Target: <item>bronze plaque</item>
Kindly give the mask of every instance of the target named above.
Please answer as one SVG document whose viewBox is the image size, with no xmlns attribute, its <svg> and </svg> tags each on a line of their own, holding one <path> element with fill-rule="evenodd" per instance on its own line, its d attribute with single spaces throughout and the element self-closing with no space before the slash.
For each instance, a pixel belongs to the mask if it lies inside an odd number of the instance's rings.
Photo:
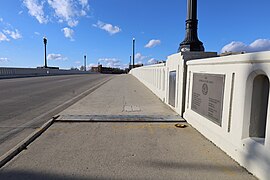
<svg viewBox="0 0 270 180">
<path fill-rule="evenodd" d="M 205 117 L 215 123 L 221 126 L 222 122 L 223 101 L 224 91 L 225 75 L 214 74 L 194 73 L 193 76 L 192 97 L 191 109 L 201 115 Z"/>
<path fill-rule="evenodd" d="M 174 107 L 175 107 L 176 103 L 175 105 L 176 90 L 176 71 L 170 71 L 169 76 L 169 104 Z"/>
</svg>

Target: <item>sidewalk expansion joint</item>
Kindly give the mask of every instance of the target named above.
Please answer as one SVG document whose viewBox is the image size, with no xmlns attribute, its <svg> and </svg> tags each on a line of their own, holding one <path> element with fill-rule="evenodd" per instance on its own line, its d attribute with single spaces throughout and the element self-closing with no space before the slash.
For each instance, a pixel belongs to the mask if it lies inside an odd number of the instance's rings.
<svg viewBox="0 0 270 180">
<path fill-rule="evenodd" d="M 117 122 L 122 123 L 120 122 L 128 123 L 132 123 L 136 122 L 140 123 L 147 122 L 155 122 L 160 123 L 165 122 L 186 122 L 181 116 L 173 115 L 164 116 L 158 115 L 60 115 L 56 120 L 55 118 L 55 122 L 72 122 L 76 123 L 81 122 L 98 122 L 102 123 L 113 122 Z"/>
</svg>

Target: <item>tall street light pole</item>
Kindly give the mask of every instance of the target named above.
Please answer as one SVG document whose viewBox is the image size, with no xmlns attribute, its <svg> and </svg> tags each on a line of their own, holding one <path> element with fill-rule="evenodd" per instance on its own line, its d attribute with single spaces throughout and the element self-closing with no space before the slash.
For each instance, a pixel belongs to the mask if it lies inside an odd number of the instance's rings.
<svg viewBox="0 0 270 180">
<path fill-rule="evenodd" d="M 132 47 L 133 51 L 132 55 L 133 57 L 133 63 L 132 68 L 136 67 L 135 66 L 135 38 L 133 38 L 133 49 Z"/>
<path fill-rule="evenodd" d="M 129 69 L 133 69 L 131 68 L 132 62 L 132 57 L 130 56 Z"/>
<path fill-rule="evenodd" d="M 46 51 L 47 39 L 45 36 L 43 39 L 45 51 L 45 57 L 44 58 L 45 62 L 45 66 L 43 67 L 47 68 L 48 67 L 47 64 L 47 52 Z"/>
<path fill-rule="evenodd" d="M 84 71 L 86 71 L 86 63 L 87 65 L 86 60 L 86 55 L 84 55 Z"/>
<path fill-rule="evenodd" d="M 198 27 L 197 12 L 197 0 L 187 0 L 188 9 L 187 12 L 186 29 L 186 33 L 184 41 L 180 43 L 180 48 L 179 46 L 178 52 L 197 51 L 204 51 L 204 47 L 202 42 L 198 39 L 198 35 L 197 31 Z"/>
</svg>

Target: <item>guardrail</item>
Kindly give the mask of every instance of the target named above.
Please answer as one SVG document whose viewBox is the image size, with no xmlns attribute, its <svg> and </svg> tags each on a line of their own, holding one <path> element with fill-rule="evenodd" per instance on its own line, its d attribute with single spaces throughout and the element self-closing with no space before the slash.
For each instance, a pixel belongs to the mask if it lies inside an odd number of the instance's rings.
<svg viewBox="0 0 270 180">
<path fill-rule="evenodd" d="M 270 161 L 270 103 L 269 99 L 270 85 L 269 81 L 270 73 L 270 52 L 263 52 L 259 53 L 255 53 L 200 59 L 192 60 L 192 57 L 197 58 L 198 53 L 189 55 L 184 53 L 180 53 L 169 56 L 166 64 L 148 66 L 132 69 L 130 73 L 136 77 L 150 89 L 168 105 L 186 119 L 190 124 L 234 159 L 241 165 L 260 179 L 265 179 L 269 178 Z"/>
<path fill-rule="evenodd" d="M 19 77 L 38 76 L 44 76 L 57 75 L 61 75 L 78 74 L 90 74 L 91 72 L 80 71 L 76 70 L 64 70 L 58 69 L 40 68 L 12 68 L 0 67 L 0 78 L 6 78 Z"/>
</svg>

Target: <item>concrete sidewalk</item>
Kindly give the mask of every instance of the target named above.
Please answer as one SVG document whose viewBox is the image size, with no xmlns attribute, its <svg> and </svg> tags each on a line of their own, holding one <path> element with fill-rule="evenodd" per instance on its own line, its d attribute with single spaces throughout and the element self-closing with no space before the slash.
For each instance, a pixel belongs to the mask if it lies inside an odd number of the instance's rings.
<svg viewBox="0 0 270 180">
<path fill-rule="evenodd" d="M 116 76 L 116 77 L 77 103 L 67 109 L 60 114 L 59 122 L 55 122 L 51 127 L 30 145 L 27 149 L 22 152 L 0 170 L 0 179 L 114 179 L 226 179 L 256 179 L 219 149 L 199 134 L 196 130 L 189 126 L 185 128 L 176 128 L 174 121 L 181 120 L 176 113 L 166 106 L 161 101 L 139 82 L 133 77 L 129 75 Z M 147 119 L 147 122 L 142 122 L 143 118 Z"/>
</svg>

